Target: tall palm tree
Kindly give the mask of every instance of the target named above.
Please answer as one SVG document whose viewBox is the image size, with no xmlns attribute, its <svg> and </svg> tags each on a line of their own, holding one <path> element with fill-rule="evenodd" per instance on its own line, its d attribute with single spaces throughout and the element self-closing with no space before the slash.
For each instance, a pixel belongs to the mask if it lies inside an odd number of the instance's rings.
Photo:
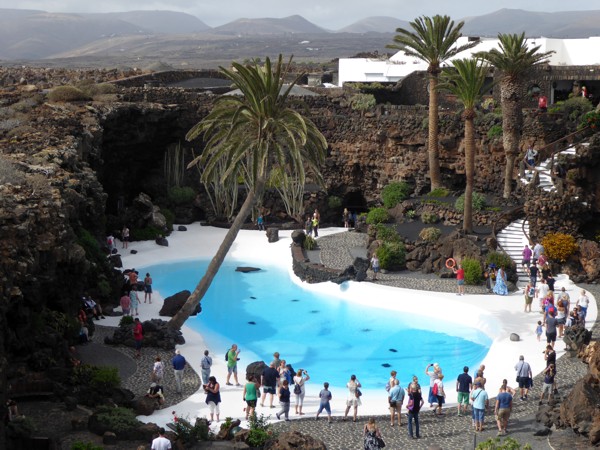
<svg viewBox="0 0 600 450">
<path fill-rule="evenodd" d="M 317 182 L 322 182 L 319 169 L 324 160 L 327 142 L 314 123 L 291 106 L 290 91 L 299 78 L 286 87 L 284 81 L 290 68 L 291 58 L 285 67 L 281 55 L 273 68 L 269 57 L 262 68 L 256 61 L 250 67 L 234 62 L 232 70 L 220 68 L 221 72 L 239 88 L 242 95 L 226 95 L 217 100 L 212 111 L 188 132 L 186 139 L 191 140 L 202 135 L 205 142 L 204 152 L 188 166 L 200 163 L 203 167 L 202 180 L 210 180 L 219 169 L 221 178 L 225 182 L 241 174 L 247 189 L 247 196 L 217 252 L 209 264 L 205 274 L 180 310 L 169 322 L 170 328 L 179 329 L 195 309 L 208 289 L 244 222 L 252 211 L 253 207 L 262 194 L 271 170 L 284 166 L 287 175 L 305 183 L 305 170 L 310 170 Z"/>
<path fill-rule="evenodd" d="M 460 22 L 455 26 L 454 21 L 448 16 L 435 15 L 434 17 L 422 16 L 409 23 L 413 30 L 408 30 L 401 28 L 396 29 L 397 34 L 393 39 L 394 43 L 386 47 L 404 51 L 406 55 L 418 58 L 428 64 L 429 84 L 429 109 L 428 132 L 428 155 L 431 190 L 441 187 L 441 179 L 438 144 L 438 93 L 436 87 L 438 83 L 438 77 L 441 71 L 441 66 L 445 61 L 463 51 L 473 47 L 478 43 L 474 42 L 459 46 L 455 45 L 458 39 L 462 36 L 461 32 L 464 22 Z"/>
<path fill-rule="evenodd" d="M 503 145 L 506 157 L 503 197 L 508 199 L 511 193 L 515 161 L 518 154 L 522 127 L 521 86 L 523 75 L 533 67 L 547 62 L 548 57 L 552 55 L 553 51 L 539 53 L 540 45 L 529 47 L 525 38 L 525 33 L 519 34 L 498 34 L 500 49 L 494 49 L 484 52 L 480 52 L 475 55 L 487 61 L 501 72 L 500 84 L 503 127 Z"/>
<path fill-rule="evenodd" d="M 490 66 L 481 59 L 470 58 L 452 60 L 453 68 L 446 70 L 442 73 L 439 88 L 446 90 L 457 96 L 464 107 L 462 117 L 465 123 L 464 137 L 466 186 L 464 199 L 463 230 L 467 232 L 473 232 L 472 207 L 472 199 L 474 180 L 475 147 L 474 130 L 475 107 L 480 100 L 486 77 Z"/>
</svg>

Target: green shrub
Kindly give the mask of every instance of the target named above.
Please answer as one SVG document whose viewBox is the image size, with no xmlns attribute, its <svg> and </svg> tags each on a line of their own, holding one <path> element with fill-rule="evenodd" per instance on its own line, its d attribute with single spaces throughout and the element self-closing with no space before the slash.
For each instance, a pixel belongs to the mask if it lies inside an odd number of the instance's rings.
<svg viewBox="0 0 600 450">
<path fill-rule="evenodd" d="M 437 205 L 445 205 L 445 203 L 437 199 L 425 199 L 420 203 L 424 204 Z"/>
<path fill-rule="evenodd" d="M 134 322 L 134 318 L 131 316 L 122 316 L 119 323 L 119 327 L 126 327 L 124 326 L 132 325 Z"/>
<path fill-rule="evenodd" d="M 420 234 L 419 232 L 419 237 L 423 240 L 429 242 L 434 242 L 438 240 L 441 236 L 441 230 L 437 228 L 433 227 L 429 227 L 421 230 Z"/>
<path fill-rule="evenodd" d="M 389 215 L 387 209 L 379 207 L 373 208 L 367 213 L 366 223 L 370 225 L 374 225 L 387 222 L 389 221 Z"/>
<path fill-rule="evenodd" d="M 88 258 L 97 260 L 106 258 L 100 248 L 100 245 L 97 239 L 87 230 L 83 228 L 80 228 L 77 233 L 78 235 L 78 242 L 83 248 Z"/>
<path fill-rule="evenodd" d="M 120 407 L 100 406 L 96 414 L 97 414 L 98 421 L 107 426 L 109 430 L 118 433 L 122 433 L 133 430 L 138 428 L 142 424 L 136 418 L 135 412 L 129 408 Z"/>
<path fill-rule="evenodd" d="M 447 197 L 450 193 L 448 189 L 441 187 L 440 187 L 433 190 L 426 194 L 427 197 L 434 198 L 442 198 Z"/>
<path fill-rule="evenodd" d="M 121 382 L 118 370 L 116 367 L 106 366 L 99 366 L 94 368 L 91 379 L 91 385 L 92 387 L 102 391 L 108 391 L 112 389 L 116 388 L 120 386 Z"/>
<path fill-rule="evenodd" d="M 189 203 L 193 202 L 196 196 L 196 193 L 193 188 L 189 187 L 184 187 L 172 186 L 168 191 L 168 197 L 170 201 L 177 205 L 189 204 Z"/>
<path fill-rule="evenodd" d="M 461 263 L 465 273 L 465 283 L 469 285 L 479 285 L 482 281 L 482 270 L 480 262 L 478 260 L 470 258 L 464 258 Z"/>
<path fill-rule="evenodd" d="M 438 222 L 439 221 L 439 217 L 434 213 L 429 212 L 425 212 L 421 214 L 421 221 L 425 224 L 434 224 Z"/>
<path fill-rule="evenodd" d="M 71 450 L 102 450 L 105 448 L 101 446 L 96 446 L 94 443 L 90 442 L 75 441 L 71 446 Z"/>
<path fill-rule="evenodd" d="M 262 448 L 265 443 L 270 439 L 274 438 L 275 434 L 273 433 L 272 428 L 268 421 L 268 417 L 266 417 L 262 414 L 258 416 L 254 414 L 249 417 L 249 423 L 250 427 L 247 439 L 247 444 L 251 447 Z"/>
<path fill-rule="evenodd" d="M 581 116 L 593 109 L 593 105 L 587 98 L 576 96 L 577 97 L 572 97 L 566 100 L 563 105 L 563 111 L 566 116 L 573 121 L 578 121 Z"/>
<path fill-rule="evenodd" d="M 173 226 L 175 219 L 175 214 L 169 209 L 165 208 L 161 208 L 160 211 L 166 219 L 166 226 L 168 231 L 170 232 L 173 230 Z"/>
<path fill-rule="evenodd" d="M 567 234 L 556 232 L 558 233 L 550 233 L 543 237 L 542 242 L 541 242 L 544 248 L 544 252 L 550 260 L 558 261 L 562 263 L 566 262 L 568 258 L 576 252 L 579 248 L 575 239 L 573 236 Z"/>
<path fill-rule="evenodd" d="M 503 441 L 500 437 L 495 437 L 479 443 L 476 448 L 476 450 L 530 450 L 532 449 L 531 445 L 527 443 L 522 446 L 518 441 L 513 438 L 509 437 L 505 437 Z"/>
<path fill-rule="evenodd" d="M 63 102 L 82 101 L 87 101 L 91 98 L 82 91 L 76 87 L 67 85 L 68 86 L 60 86 L 53 89 L 48 93 L 48 100 L 52 102 Z"/>
<path fill-rule="evenodd" d="M 417 216 L 417 214 L 415 210 L 411 209 L 406 212 L 405 215 L 408 219 L 415 219 Z"/>
<path fill-rule="evenodd" d="M 385 207 L 389 209 L 395 207 L 399 203 L 405 200 L 409 195 L 411 190 L 409 185 L 405 182 L 392 182 L 383 188 L 381 195 L 382 200 Z"/>
<path fill-rule="evenodd" d="M 600 112 L 596 111 L 590 111 L 585 114 L 582 118 L 580 124 L 580 128 L 584 128 L 589 126 L 592 130 L 597 131 L 600 129 Z"/>
<path fill-rule="evenodd" d="M 364 94 L 360 93 L 354 95 L 350 98 L 350 102 L 352 109 L 360 111 L 367 110 L 373 108 L 376 104 L 376 100 L 373 94 Z"/>
<path fill-rule="evenodd" d="M 502 125 L 498 124 L 496 124 L 491 127 L 490 128 L 487 133 L 487 138 L 492 139 L 502 136 L 503 132 L 503 130 Z"/>
<path fill-rule="evenodd" d="M 316 240 L 311 236 L 306 236 L 303 244 L 305 249 L 308 250 L 314 250 L 318 245 Z"/>
<path fill-rule="evenodd" d="M 154 227 L 148 227 L 140 229 L 135 228 L 130 230 L 130 237 L 132 241 L 154 240 L 158 237 L 163 235 L 164 233 L 163 231 L 158 229 Z"/>
<path fill-rule="evenodd" d="M 404 244 L 401 242 L 385 242 L 375 251 L 380 262 L 380 268 L 387 270 L 398 270 L 404 267 L 405 263 L 406 252 Z"/>
<path fill-rule="evenodd" d="M 16 420 L 10 421 L 6 426 L 6 434 L 9 439 L 25 439 L 33 436 L 37 430 L 37 427 L 35 423 L 31 418 L 22 416 Z"/>
<path fill-rule="evenodd" d="M 486 201 L 485 196 L 477 192 L 473 192 L 472 199 L 472 211 L 480 211 L 484 209 L 486 205 Z M 455 206 L 456 211 L 460 212 L 464 212 L 464 192 L 456 201 L 454 206 Z"/>
<path fill-rule="evenodd" d="M 175 432 L 186 448 L 200 441 L 205 441 L 209 439 L 210 430 L 206 421 L 196 418 L 194 425 L 190 427 L 191 423 L 186 415 L 182 420 L 175 421 Z"/>
<path fill-rule="evenodd" d="M 95 98 L 95 97 L 108 94 L 113 94 L 117 93 L 117 89 L 115 85 L 108 83 L 103 83 L 97 84 L 93 83 L 88 83 L 78 86 L 78 87 L 83 93 L 89 97 Z"/>
<path fill-rule="evenodd" d="M 376 232 L 375 236 L 377 240 L 385 242 L 397 242 L 401 241 L 401 238 L 397 231 L 393 228 L 380 223 L 375 226 Z"/>
<path fill-rule="evenodd" d="M 329 209 L 337 209 L 341 208 L 342 204 L 342 199 L 336 196 L 329 196 L 327 200 L 328 205 Z"/>
<path fill-rule="evenodd" d="M 514 263 L 508 254 L 503 252 L 492 251 L 487 254 L 486 259 L 486 266 L 493 264 L 497 267 L 503 267 L 508 268 L 514 266 Z"/>
</svg>

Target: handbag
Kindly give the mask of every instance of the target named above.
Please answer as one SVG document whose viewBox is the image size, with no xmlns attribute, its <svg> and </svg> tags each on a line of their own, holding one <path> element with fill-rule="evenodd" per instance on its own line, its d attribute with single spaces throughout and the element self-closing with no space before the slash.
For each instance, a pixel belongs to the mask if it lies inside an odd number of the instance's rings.
<svg viewBox="0 0 600 450">
<path fill-rule="evenodd" d="M 358 398 L 362 396 L 362 393 L 359 388 L 356 388 L 355 393 L 356 398 Z"/>
<path fill-rule="evenodd" d="M 377 440 L 378 446 L 380 449 L 385 448 L 386 445 L 384 441 L 381 437 L 377 437 Z"/>
<path fill-rule="evenodd" d="M 516 382 L 519 383 L 520 381 L 520 376 L 517 376 L 516 378 Z"/>
<path fill-rule="evenodd" d="M 389 403 L 390 407 L 395 408 L 397 406 L 397 402 L 395 401 L 389 401 Z"/>
</svg>

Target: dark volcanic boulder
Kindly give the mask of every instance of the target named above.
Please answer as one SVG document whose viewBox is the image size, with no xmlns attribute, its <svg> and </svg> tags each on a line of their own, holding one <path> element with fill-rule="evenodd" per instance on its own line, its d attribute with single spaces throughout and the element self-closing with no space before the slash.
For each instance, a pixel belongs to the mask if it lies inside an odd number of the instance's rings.
<svg viewBox="0 0 600 450">
<path fill-rule="evenodd" d="M 560 420 L 561 424 L 571 427 L 576 433 L 585 435 L 590 437 L 591 444 L 594 445 L 598 442 L 593 440 L 600 438 L 600 435 L 594 435 L 590 432 L 593 428 L 600 429 L 600 412 L 597 407 L 600 402 L 600 384 L 598 378 L 592 375 L 588 374 L 578 381 L 560 406 Z"/>
<path fill-rule="evenodd" d="M 157 238 L 156 237 L 155 241 L 157 245 L 162 246 L 168 247 L 169 245 L 168 240 L 164 237 L 161 236 Z"/>
<path fill-rule="evenodd" d="M 187 290 L 183 290 L 165 299 L 162 307 L 158 314 L 161 316 L 165 316 L 172 317 L 178 312 L 189 297 L 191 292 Z M 200 304 L 199 306 L 199 310 L 194 312 L 193 316 L 194 315 L 201 311 Z"/>
<path fill-rule="evenodd" d="M 268 242 L 271 243 L 277 242 L 279 239 L 279 228 L 270 227 L 266 229 L 266 233 L 268 238 Z"/>
<path fill-rule="evenodd" d="M 566 346 L 567 354 L 572 357 L 577 356 L 578 352 L 590 343 L 592 335 L 592 332 L 581 326 L 575 326 L 573 327 L 566 327 L 565 332 L 564 341 Z"/>
<path fill-rule="evenodd" d="M 276 440 L 270 441 L 263 447 L 266 450 L 291 450 L 295 449 L 312 450 L 325 450 L 327 448 L 323 442 L 308 435 L 295 431 L 287 431 L 279 434 Z"/>
<path fill-rule="evenodd" d="M 302 246 L 306 237 L 305 232 L 302 230 L 294 230 L 291 235 L 291 238 L 294 243 Z"/>
<path fill-rule="evenodd" d="M 142 415 L 147 416 L 152 414 L 155 410 L 160 408 L 160 405 L 157 399 L 146 397 L 139 397 L 134 400 L 132 406 L 135 411 L 136 415 Z"/>
<path fill-rule="evenodd" d="M 256 380 L 260 381 L 263 370 L 268 366 L 262 361 L 257 361 L 248 365 L 246 369 L 246 379 L 249 379 L 249 376 L 254 376 Z"/>
</svg>

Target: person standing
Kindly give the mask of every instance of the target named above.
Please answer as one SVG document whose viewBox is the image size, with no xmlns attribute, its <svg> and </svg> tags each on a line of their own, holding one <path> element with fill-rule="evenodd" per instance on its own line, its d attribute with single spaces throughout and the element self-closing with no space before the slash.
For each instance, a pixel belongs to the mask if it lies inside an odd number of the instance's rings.
<svg viewBox="0 0 600 450">
<path fill-rule="evenodd" d="M 540 242 L 537 242 L 534 247 L 533 249 L 532 256 L 532 264 L 535 266 L 537 264 L 538 260 L 540 257 L 544 252 L 544 248 Z"/>
<path fill-rule="evenodd" d="M 463 368 L 463 372 L 457 378 L 456 386 L 458 406 L 458 416 L 461 416 L 461 413 L 467 414 L 468 410 L 469 400 L 469 395 L 472 389 L 472 385 L 473 381 L 471 376 L 468 373 L 469 369 L 468 365 Z"/>
<path fill-rule="evenodd" d="M 273 401 L 274 395 L 276 392 L 277 386 L 277 382 L 279 378 L 279 373 L 275 365 L 275 360 L 270 363 L 269 367 L 266 367 L 263 371 L 261 375 L 261 384 L 263 387 L 263 391 L 261 401 L 261 407 L 264 407 L 265 400 L 268 393 L 270 396 L 270 408 L 274 408 Z"/>
<path fill-rule="evenodd" d="M 133 329 L 133 334 L 135 345 L 136 353 L 135 357 L 138 358 L 141 356 L 141 350 L 143 338 L 143 327 L 139 319 L 140 318 L 135 318 Z"/>
<path fill-rule="evenodd" d="M 496 276 L 496 282 L 494 287 L 493 292 L 498 295 L 504 295 L 502 296 L 508 295 L 508 290 L 506 282 L 507 281 L 505 267 L 503 266 L 498 269 Z"/>
<path fill-rule="evenodd" d="M 310 378 L 309 374 L 304 369 L 299 369 L 293 379 L 295 386 L 294 385 L 295 403 L 295 413 L 298 415 L 305 415 L 302 411 L 303 403 L 305 395 L 305 384 Z"/>
<path fill-rule="evenodd" d="M 462 266 L 462 264 L 458 264 L 458 268 L 454 267 L 453 266 L 453 271 L 456 275 L 457 285 L 457 295 L 461 296 L 464 295 L 465 273 L 464 269 Z"/>
<path fill-rule="evenodd" d="M 544 381 L 542 391 L 539 402 L 539 405 L 542 405 L 545 394 L 547 393 L 548 403 L 550 403 L 550 401 L 553 397 L 553 390 L 555 383 L 556 370 L 554 364 L 550 364 L 545 368 L 544 372 Z"/>
<path fill-rule="evenodd" d="M 146 275 L 144 279 L 144 293 L 145 291 L 144 300 L 144 304 L 148 300 L 150 305 L 151 303 L 152 305 L 152 299 L 151 301 L 152 293 L 152 279 L 149 273 L 146 273 Z"/>
<path fill-rule="evenodd" d="M 554 347 L 557 336 L 557 330 L 558 322 L 555 316 L 554 310 L 549 311 L 549 312 L 545 322 L 546 330 L 546 337 L 547 343 Z"/>
<path fill-rule="evenodd" d="M 392 370 L 390 373 L 390 377 L 387 383 L 385 388 L 388 393 L 390 391 L 394 384 L 393 382 L 396 380 L 397 372 L 398 371 Z"/>
<path fill-rule="evenodd" d="M 176 390 L 177 394 L 182 394 L 182 381 L 185 367 L 187 363 L 185 357 L 181 355 L 180 351 L 178 348 L 175 352 L 175 356 L 172 359 L 172 365 L 174 370 L 174 374 L 176 383 Z"/>
<path fill-rule="evenodd" d="M 442 405 L 445 399 L 445 394 L 443 382 L 444 375 L 440 372 L 438 375 L 438 379 L 434 381 L 434 393 L 437 399 L 437 411 L 436 415 L 440 416 L 443 415 L 442 410 Z"/>
<path fill-rule="evenodd" d="M 534 288 L 536 287 L 539 270 L 535 264 L 531 264 L 529 268 L 528 273 L 529 273 L 530 281 Z"/>
<path fill-rule="evenodd" d="M 159 436 L 152 441 L 151 450 L 171 450 L 172 446 L 170 440 L 165 437 L 165 429 L 161 427 L 158 432 L 159 432 Z"/>
<path fill-rule="evenodd" d="M 525 245 L 525 246 L 522 252 L 522 267 L 524 268 L 528 268 L 530 267 L 532 252 L 528 245 Z"/>
<path fill-rule="evenodd" d="M 425 374 L 430 378 L 430 387 L 428 395 L 428 399 L 431 409 L 434 403 L 437 403 L 437 398 L 435 394 L 434 396 L 433 390 L 434 384 L 437 379 L 439 374 L 443 372 L 441 368 L 438 363 L 432 363 L 427 366 L 425 370 Z M 433 373 L 428 369 L 433 368 Z"/>
<path fill-rule="evenodd" d="M 285 421 L 289 421 L 290 399 L 290 395 L 289 384 L 287 380 L 283 380 L 281 385 L 279 389 L 279 398 L 281 409 L 276 415 L 276 416 L 279 421 L 282 414 L 285 416 Z"/>
<path fill-rule="evenodd" d="M 209 355 L 209 351 L 205 349 L 203 358 L 201 361 L 201 373 L 202 381 L 204 384 L 208 384 L 208 381 L 210 376 L 212 363 L 212 359 Z"/>
<path fill-rule="evenodd" d="M 587 310 L 589 305 L 589 299 L 587 295 L 585 290 L 582 290 L 580 296 L 577 301 L 576 304 L 579 308 L 583 317 L 583 321 L 585 321 L 585 318 L 587 314 Z"/>
<path fill-rule="evenodd" d="M 131 301 L 130 296 L 126 293 L 128 292 L 124 292 L 120 299 L 120 304 L 123 314 L 123 316 L 130 316 Z"/>
<path fill-rule="evenodd" d="M 319 218 L 320 216 L 317 211 L 316 209 L 314 215 L 313 213 L 312 222 L 312 231 L 314 235 L 315 238 L 318 237 L 319 222 Z"/>
<path fill-rule="evenodd" d="M 532 307 L 533 299 L 535 295 L 535 290 L 532 285 L 530 281 L 529 281 L 526 286 L 524 290 L 524 297 L 525 301 L 524 310 L 525 313 L 530 312 L 532 312 Z"/>
<path fill-rule="evenodd" d="M 261 212 L 258 217 L 257 220 L 258 231 L 263 231 L 265 230 L 264 223 L 264 217 Z"/>
<path fill-rule="evenodd" d="M 377 254 L 374 252 L 370 262 L 371 268 L 373 272 L 373 281 L 377 281 L 377 275 L 380 269 L 380 263 Z"/>
<path fill-rule="evenodd" d="M 128 227 L 126 226 L 128 225 L 124 225 L 121 235 L 122 237 L 122 248 L 126 249 L 128 248 L 128 244 L 130 237 L 130 232 Z"/>
<path fill-rule="evenodd" d="M 204 390 L 207 395 L 206 399 L 206 403 L 209 407 L 210 413 L 210 417 L 211 423 L 214 419 L 214 414 L 216 414 L 217 422 L 220 420 L 219 415 L 220 414 L 219 403 L 221 402 L 220 391 L 220 386 L 215 377 L 211 375 L 208 380 L 208 384 L 204 384 Z"/>
<path fill-rule="evenodd" d="M 108 235 L 106 240 L 109 251 L 109 254 L 112 255 L 115 248 L 114 236 L 111 234 L 109 235 Z"/>
<path fill-rule="evenodd" d="M 479 432 L 483 431 L 484 427 L 485 414 L 485 410 L 489 405 L 489 398 L 487 392 L 482 388 L 481 383 L 475 381 L 475 389 L 471 393 L 471 399 L 473 406 L 473 416 L 475 424 L 475 431 Z"/>
<path fill-rule="evenodd" d="M 152 376 L 152 380 L 158 384 L 162 384 L 162 382 L 164 375 L 164 365 L 161 360 L 161 356 L 157 356 L 154 363 L 153 367 Z"/>
<path fill-rule="evenodd" d="M 364 438 L 364 450 L 378 450 L 385 447 L 380 431 L 376 425 L 375 419 L 372 416 L 365 425 L 363 430 Z"/>
<path fill-rule="evenodd" d="M 424 403 L 418 381 L 415 381 L 416 377 L 414 377 L 412 382 L 409 387 L 409 399 L 407 404 L 408 416 L 408 434 L 410 438 L 416 439 L 420 439 L 419 420 L 419 413 Z M 413 432 L 413 421 L 414 423 L 414 435 Z"/>
<path fill-rule="evenodd" d="M 246 421 L 251 416 L 255 415 L 255 411 L 259 394 L 259 390 L 256 381 L 252 375 L 247 375 L 247 381 L 244 386 L 243 393 L 243 399 L 247 405 L 245 409 L 246 413 Z"/>
<path fill-rule="evenodd" d="M 138 295 L 136 290 L 136 286 L 133 286 L 129 294 L 130 300 L 130 305 L 131 315 L 139 316 L 138 308 L 139 302 L 139 300 Z"/>
<path fill-rule="evenodd" d="M 344 227 L 347 229 L 349 228 L 350 220 L 350 214 L 347 208 L 344 208 L 343 215 L 343 216 Z"/>
<path fill-rule="evenodd" d="M 274 368 L 277 369 L 279 368 L 280 364 L 280 353 L 276 351 L 276 352 L 273 353 L 273 359 L 271 363 L 272 363 Z"/>
<path fill-rule="evenodd" d="M 508 422 L 512 409 L 512 401 L 513 399 L 511 394 L 507 392 L 507 388 L 503 385 L 500 389 L 500 393 L 498 395 L 496 399 L 495 409 L 495 413 L 498 429 L 498 435 L 507 435 L 507 426 Z"/>
<path fill-rule="evenodd" d="M 530 378 L 532 378 L 532 372 L 529 363 L 525 362 L 523 354 L 519 358 L 519 362 L 515 365 L 515 369 L 517 374 L 517 380 L 519 384 L 520 392 L 520 400 L 524 402 L 527 398 L 530 385 Z"/>
<path fill-rule="evenodd" d="M 357 422 L 357 410 L 361 403 L 360 397 L 362 394 L 360 390 L 361 384 L 357 379 L 354 373 L 347 384 L 347 387 L 349 392 L 346 403 L 346 407 L 345 414 L 343 420 L 347 418 L 350 408 L 353 407 L 353 422 Z"/>
<path fill-rule="evenodd" d="M 312 236 L 312 219 L 311 215 L 307 215 L 307 218 L 305 224 L 305 231 L 307 236 Z"/>
<path fill-rule="evenodd" d="M 227 366 L 228 372 L 226 380 L 226 385 L 231 386 L 230 379 L 231 375 L 233 374 L 236 386 L 241 386 L 238 381 L 237 368 L 237 361 L 239 360 L 239 356 L 240 350 L 236 344 L 233 344 L 231 348 L 227 351 Z"/>
<path fill-rule="evenodd" d="M 543 305 L 544 300 L 548 294 L 549 290 L 549 288 L 547 284 L 545 279 L 542 278 L 536 290 L 536 295 L 538 299 L 541 312 L 545 311 L 544 310 L 544 303 Z M 533 270 L 533 265 L 532 268 Z"/>
<path fill-rule="evenodd" d="M 332 399 L 332 393 L 328 390 L 329 384 L 328 382 L 324 382 L 324 388 L 320 391 L 319 396 L 320 402 L 318 411 L 316 415 L 316 420 L 318 420 L 319 414 L 325 409 L 327 413 L 328 417 L 328 423 L 331 423 L 331 411 L 330 402 Z"/>
<path fill-rule="evenodd" d="M 404 399 L 405 394 L 403 389 L 400 385 L 399 380 L 394 378 L 391 382 L 392 386 L 389 392 L 388 400 L 389 404 L 390 414 L 390 424 L 393 428 L 395 420 L 395 416 L 397 415 L 398 426 L 401 426 L 401 412 L 402 406 Z"/>
</svg>

